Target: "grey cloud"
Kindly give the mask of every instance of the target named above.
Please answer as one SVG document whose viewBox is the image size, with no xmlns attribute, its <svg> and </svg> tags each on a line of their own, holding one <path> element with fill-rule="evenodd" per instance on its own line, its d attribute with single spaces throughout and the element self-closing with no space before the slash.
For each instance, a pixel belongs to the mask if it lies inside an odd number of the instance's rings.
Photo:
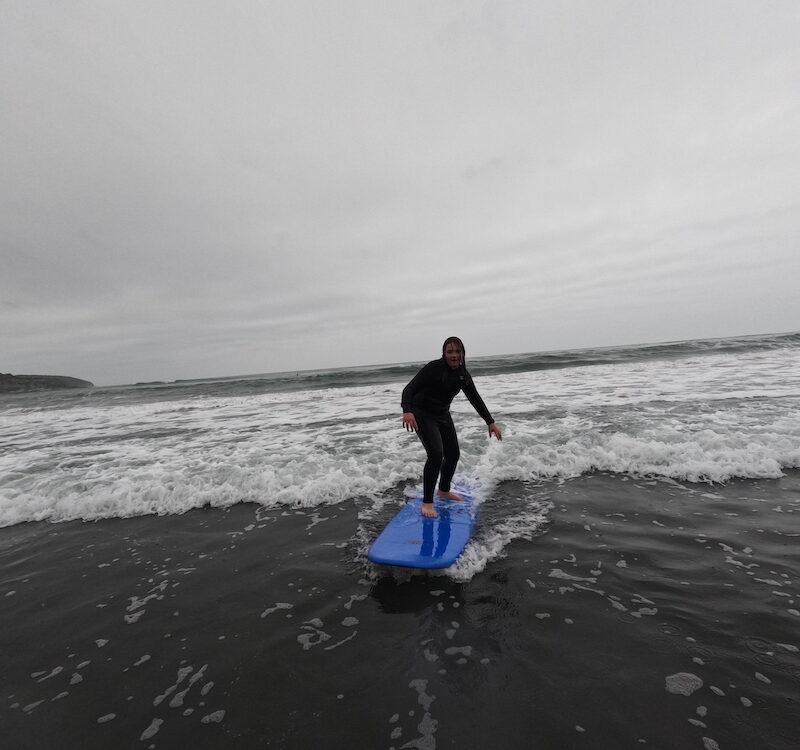
<svg viewBox="0 0 800 750">
<path fill-rule="evenodd" d="M 796 87 L 798 19 L 793 2 L 717 2 L 677 5 L 617 1 L 601 4 L 485 2 L 332 5 L 326 2 L 146 4 L 89 2 L 47 8 L 15 0 L 5 4 L 0 38 L 6 66 L 1 117 L 0 221 L 4 227 L 0 281 L 0 371 L 53 371 L 103 383 L 424 359 L 443 335 L 462 332 L 472 355 L 793 329 L 800 311 L 790 289 L 800 228 L 794 197 L 800 193 L 800 100 Z"/>
</svg>

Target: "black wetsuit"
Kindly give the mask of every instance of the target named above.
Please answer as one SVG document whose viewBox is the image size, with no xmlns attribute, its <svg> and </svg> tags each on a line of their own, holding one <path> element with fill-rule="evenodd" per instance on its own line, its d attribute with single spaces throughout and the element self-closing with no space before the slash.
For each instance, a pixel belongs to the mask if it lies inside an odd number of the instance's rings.
<svg viewBox="0 0 800 750">
<path fill-rule="evenodd" d="M 452 370 L 443 358 L 430 362 L 422 368 L 403 390 L 401 400 L 403 413 L 412 412 L 417 422 L 419 437 L 427 453 L 427 458 L 423 472 L 424 502 L 432 503 L 437 477 L 439 478 L 439 490 L 448 492 L 460 455 L 456 432 L 449 411 L 450 404 L 457 393 L 462 390 L 472 405 L 488 425 L 494 421 L 478 392 L 471 377 L 463 365 Z"/>
</svg>

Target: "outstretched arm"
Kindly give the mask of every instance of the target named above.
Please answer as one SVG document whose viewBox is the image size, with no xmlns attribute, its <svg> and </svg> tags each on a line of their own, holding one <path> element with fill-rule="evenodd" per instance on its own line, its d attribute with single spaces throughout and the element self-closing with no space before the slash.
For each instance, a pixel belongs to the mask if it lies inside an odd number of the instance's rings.
<svg viewBox="0 0 800 750">
<path fill-rule="evenodd" d="M 464 394 L 475 409 L 488 425 L 493 424 L 494 420 L 478 392 L 470 375 L 467 375 L 463 388 Z"/>
<path fill-rule="evenodd" d="M 493 436 L 498 440 L 502 440 L 502 434 L 500 430 L 497 426 L 479 394 L 470 375 L 468 375 L 463 389 L 466 396 L 481 417 L 486 421 L 488 427 L 489 437 Z"/>
</svg>

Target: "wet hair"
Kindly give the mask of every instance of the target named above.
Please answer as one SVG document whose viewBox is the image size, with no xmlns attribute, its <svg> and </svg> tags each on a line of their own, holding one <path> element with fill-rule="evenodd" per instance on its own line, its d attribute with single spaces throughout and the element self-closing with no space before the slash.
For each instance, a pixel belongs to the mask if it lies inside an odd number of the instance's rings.
<svg viewBox="0 0 800 750">
<path fill-rule="evenodd" d="M 463 343 L 460 338 L 453 336 L 447 338 L 444 342 L 442 346 L 442 358 L 444 358 L 446 349 L 449 344 L 456 344 L 460 348 L 462 357 L 462 361 L 460 367 L 466 369 L 465 348 Z"/>
</svg>

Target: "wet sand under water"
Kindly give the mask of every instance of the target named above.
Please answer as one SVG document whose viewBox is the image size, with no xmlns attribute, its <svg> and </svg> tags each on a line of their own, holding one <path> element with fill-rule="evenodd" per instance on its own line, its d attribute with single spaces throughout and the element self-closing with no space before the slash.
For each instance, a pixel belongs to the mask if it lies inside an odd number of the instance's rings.
<svg viewBox="0 0 800 750">
<path fill-rule="evenodd" d="M 0 698 L 4 742 L 17 748 L 420 748 L 698 748 L 790 750 L 797 747 L 800 700 L 800 471 L 778 480 L 749 480 L 711 486 L 599 474 L 562 482 L 502 483 L 482 508 L 475 543 L 488 549 L 501 524 L 531 501 L 552 503 L 548 523 L 515 539 L 468 581 L 370 565 L 364 558 L 367 545 L 397 508 L 392 502 L 376 513 L 367 500 L 310 510 L 268 510 L 252 505 L 88 523 L 24 524 L 0 530 L 2 691 Z"/>
</svg>

